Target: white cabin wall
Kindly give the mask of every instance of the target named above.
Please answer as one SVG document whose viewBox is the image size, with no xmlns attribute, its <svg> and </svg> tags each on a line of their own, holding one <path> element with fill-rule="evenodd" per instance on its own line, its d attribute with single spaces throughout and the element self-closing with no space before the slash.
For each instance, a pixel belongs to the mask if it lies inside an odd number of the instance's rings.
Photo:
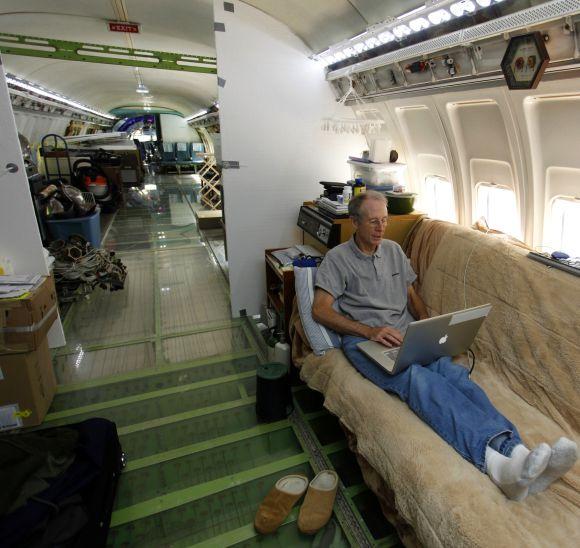
<svg viewBox="0 0 580 548">
<path fill-rule="evenodd" d="M 160 119 L 162 135 L 165 142 L 201 142 L 198 132 L 188 124 L 184 118 L 177 115 L 169 114 L 160 114 Z"/>
<path fill-rule="evenodd" d="M 510 91 L 504 85 L 402 98 L 392 98 L 381 103 L 385 111 L 391 114 L 395 124 L 394 132 L 400 137 L 409 167 L 410 188 L 420 193 L 426 175 L 439 175 L 453 182 L 459 222 L 469 227 L 475 219 L 475 185 L 481 181 L 492 182 L 511 188 L 515 192 L 522 238 L 528 244 L 535 247 L 546 245 L 546 234 L 550 217 L 550 203 L 554 197 L 560 195 L 580 197 L 580 155 L 575 149 L 580 137 L 580 78 L 567 78 L 540 83 L 536 90 Z"/>
<path fill-rule="evenodd" d="M 18 132 L 25 136 L 33 146 L 39 145 L 42 138 L 47 134 L 54 133 L 62 136 L 70 123 L 70 119 L 66 117 L 47 116 L 45 115 L 19 111 L 15 111 L 14 116 Z"/>
<path fill-rule="evenodd" d="M 218 88 L 223 161 L 239 161 L 240 169 L 224 169 L 225 211 L 232 312 L 236 317 L 243 308 L 250 314 L 257 313 L 265 299 L 264 249 L 282 247 L 301 242 L 301 235 L 296 225 L 299 205 L 319 195 L 322 190 L 318 183 L 322 180 L 345 181 L 351 176 L 347 156 L 357 154 L 367 146 L 362 136 L 336 135 L 322 132 L 320 128 L 322 117 L 339 114 L 352 118 L 350 109 L 339 112 L 330 86 L 325 80 L 322 67 L 307 57 L 312 53 L 287 27 L 264 13 L 241 2 L 234 1 L 234 12 L 224 12 L 224 2 L 215 0 L 214 5 L 214 21 L 225 24 L 225 32 L 215 32 L 218 63 L 218 76 L 225 80 L 225 85 Z"/>
<path fill-rule="evenodd" d="M 0 256 L 9 258 L 16 274 L 35 274 L 48 275 L 49 271 L 46 263 L 41 239 L 35 214 L 17 133 L 16 125 L 12 110 L 4 72 L 0 60 L 0 129 L 0 183 L 2 190 L 2 198 L 0 202 L 0 234 L 4 235 L 0 243 Z M 59 317 L 53 325 L 48 335 L 51 348 L 63 346 L 65 342 L 63 329 Z M 7 172 L 5 168 L 8 164 L 15 164 L 18 168 L 16 173 Z"/>
</svg>

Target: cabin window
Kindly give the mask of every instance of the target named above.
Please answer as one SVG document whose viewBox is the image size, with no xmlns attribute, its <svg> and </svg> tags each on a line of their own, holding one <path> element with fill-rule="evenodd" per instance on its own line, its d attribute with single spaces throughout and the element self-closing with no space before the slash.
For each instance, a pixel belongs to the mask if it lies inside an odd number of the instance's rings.
<svg viewBox="0 0 580 548">
<path fill-rule="evenodd" d="M 457 218 L 455 206 L 453 186 L 451 182 L 439 176 L 426 176 L 424 184 L 424 197 L 423 206 L 431 218 L 457 223 Z"/>
<path fill-rule="evenodd" d="M 489 228 L 503 232 L 521 240 L 521 228 L 515 192 L 509 188 L 490 183 L 479 183 L 476 187 L 476 218 L 484 217 Z"/>
<path fill-rule="evenodd" d="M 580 243 L 578 235 L 580 234 L 580 200 L 569 197 L 557 197 L 552 200 L 550 215 L 549 238 L 548 245 L 556 250 L 564 251 L 572 256 L 580 256 Z"/>
</svg>

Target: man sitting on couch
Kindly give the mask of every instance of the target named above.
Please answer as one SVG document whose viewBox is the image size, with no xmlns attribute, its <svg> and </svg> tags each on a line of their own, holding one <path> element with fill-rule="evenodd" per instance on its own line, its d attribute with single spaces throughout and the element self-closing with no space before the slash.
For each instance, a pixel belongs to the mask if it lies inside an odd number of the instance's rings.
<svg viewBox="0 0 580 548">
<path fill-rule="evenodd" d="M 359 350 L 357 344 L 366 340 L 376 341 L 388 347 L 399 346 L 409 323 L 415 318 L 424 319 L 428 317 L 425 305 L 411 284 L 417 279 L 409 261 L 398 244 L 382 238 L 388 218 L 386 197 L 378 192 L 369 191 L 354 198 L 349 204 L 349 212 L 355 231 L 351 239 L 329 251 L 318 270 L 312 314 L 315 320 L 343 335 L 343 350 L 350 362 L 360 373 L 382 389 L 395 394 L 463 456 L 483 472 L 511 499 L 522 500 L 529 494 L 542 491 L 571 468 L 577 459 L 577 443 L 562 437 L 551 447 L 544 442 L 531 450 L 525 447 L 515 426 L 496 410 L 481 388 L 470 380 L 466 369 L 445 357 L 425 366 L 413 365 L 395 375 L 389 375 Z"/>
</svg>

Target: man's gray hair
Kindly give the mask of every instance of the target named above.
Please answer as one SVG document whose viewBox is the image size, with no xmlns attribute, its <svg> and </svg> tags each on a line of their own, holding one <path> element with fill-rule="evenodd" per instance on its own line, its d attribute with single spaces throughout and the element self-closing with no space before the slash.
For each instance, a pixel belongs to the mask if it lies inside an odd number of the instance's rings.
<svg viewBox="0 0 580 548">
<path fill-rule="evenodd" d="M 379 201 L 383 202 L 388 207 L 388 201 L 385 195 L 379 192 L 371 190 L 358 194 L 357 196 L 350 200 L 348 207 L 348 212 L 350 217 L 353 217 L 360 221 L 362 218 L 361 209 L 363 204 L 368 200 L 372 200 Z"/>
</svg>

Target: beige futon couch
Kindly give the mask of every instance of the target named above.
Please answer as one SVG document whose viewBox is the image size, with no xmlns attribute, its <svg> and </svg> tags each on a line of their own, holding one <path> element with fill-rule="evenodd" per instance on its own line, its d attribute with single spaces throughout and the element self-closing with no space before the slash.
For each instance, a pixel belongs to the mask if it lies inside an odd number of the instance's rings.
<svg viewBox="0 0 580 548">
<path fill-rule="evenodd" d="M 361 376 L 349 363 L 340 349 L 329 350 L 324 356 L 315 356 L 308 348 L 297 312 L 293 317 L 293 359 L 304 382 L 325 396 L 325 407 L 340 419 L 363 471 L 366 482 L 378 496 L 385 516 L 394 524 L 406 546 L 453 547 L 580 546 L 580 464 L 548 489 L 521 502 L 509 501 L 487 477 L 458 454 L 394 396 L 386 393 Z M 547 440 L 550 444 L 563 435 L 580 442 L 580 278 L 547 267 L 526 257 L 527 251 L 502 237 L 425 218 L 416 226 L 404 247 L 418 276 L 417 287 L 432 316 L 489 302 L 494 305 L 473 346 L 478 361 L 472 378 L 482 386 L 496 407 L 517 426 L 528 447 Z"/>
</svg>

